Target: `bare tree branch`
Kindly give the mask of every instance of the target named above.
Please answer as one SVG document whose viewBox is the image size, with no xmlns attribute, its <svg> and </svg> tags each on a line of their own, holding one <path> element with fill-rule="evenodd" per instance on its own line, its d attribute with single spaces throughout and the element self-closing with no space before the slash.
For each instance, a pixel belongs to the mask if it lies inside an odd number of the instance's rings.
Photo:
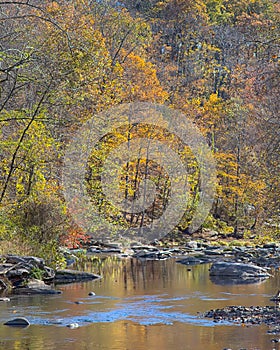
<svg viewBox="0 0 280 350">
<path fill-rule="evenodd" d="M 0 198 L 0 203 L 1 203 L 4 197 L 11 177 L 14 170 L 16 158 L 21 146 L 27 132 L 31 126 L 42 105 L 49 90 L 51 85 L 51 81 L 48 86 L 44 92 L 41 98 L 38 103 L 36 108 L 32 115 L 30 120 L 24 129 L 19 140 L 16 148 L 12 156 L 12 158 L 8 174 L 4 184 L 2 192 Z"/>
</svg>

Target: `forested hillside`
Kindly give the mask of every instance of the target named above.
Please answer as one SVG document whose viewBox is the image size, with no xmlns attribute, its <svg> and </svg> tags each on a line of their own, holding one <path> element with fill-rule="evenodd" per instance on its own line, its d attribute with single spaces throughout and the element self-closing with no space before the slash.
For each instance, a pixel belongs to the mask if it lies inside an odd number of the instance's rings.
<svg viewBox="0 0 280 350">
<path fill-rule="evenodd" d="M 280 75 L 280 3 L 276 0 L 176 0 L 102 1 L 68 0 L 54 1 L 34 0 L 0 1 L 0 236 L 8 250 L 10 245 L 20 247 L 32 245 L 37 253 L 54 252 L 59 240 L 75 241 L 85 233 L 73 222 L 65 204 L 61 188 L 61 169 L 65 147 L 75 131 L 93 115 L 119 104 L 142 101 L 163 104 L 182 112 L 197 125 L 209 144 L 217 164 L 218 188 L 212 211 L 203 226 L 226 234 L 265 235 L 275 236 L 279 233 L 280 185 L 280 117 L 279 113 Z M 112 219 L 134 225 L 139 224 L 138 218 L 123 216 L 107 204 L 101 209 Z M 190 178 L 194 206 L 199 185 L 194 162 Z M 176 229 L 186 234 L 192 205 Z M 94 194 L 101 195 L 94 186 L 94 175 L 87 178 L 93 202 L 97 200 Z M 93 156 L 89 163 L 91 174 L 100 166 Z M 156 177 L 163 171 L 150 163 L 152 176 Z M 164 196 L 152 210 L 160 211 L 166 200 Z M 159 180 L 159 186 L 167 185 Z M 136 168 L 141 172 L 141 163 Z"/>
</svg>

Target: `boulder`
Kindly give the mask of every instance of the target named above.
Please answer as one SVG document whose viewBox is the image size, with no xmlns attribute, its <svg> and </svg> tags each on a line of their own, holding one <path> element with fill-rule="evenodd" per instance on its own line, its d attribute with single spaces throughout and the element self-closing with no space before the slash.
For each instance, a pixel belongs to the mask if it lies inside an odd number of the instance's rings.
<svg viewBox="0 0 280 350">
<path fill-rule="evenodd" d="M 277 243 L 275 242 L 268 242 L 270 243 L 265 243 L 263 246 L 263 248 L 268 249 L 276 249 L 277 247 Z"/>
<path fill-rule="evenodd" d="M 9 302 L 10 300 L 10 298 L 6 297 L 1 297 L 0 300 L 0 302 Z"/>
<path fill-rule="evenodd" d="M 22 317 L 19 317 L 8 321 L 4 323 L 4 325 L 11 326 L 26 327 L 30 325 L 30 323 L 26 318 Z"/>
<path fill-rule="evenodd" d="M 77 323 L 70 323 L 72 324 L 68 324 L 67 327 L 71 329 L 75 329 L 79 327 L 79 324 Z"/>
<path fill-rule="evenodd" d="M 160 260 L 163 260 L 168 258 L 172 256 L 172 253 L 169 251 L 160 251 L 158 250 L 152 251 L 144 249 L 145 250 L 137 250 L 132 256 L 132 257 L 140 259 Z"/>
<path fill-rule="evenodd" d="M 258 277 L 269 277 L 270 275 L 267 271 L 267 270 L 261 267 L 255 265 L 242 263 L 226 262 L 216 262 L 214 263 L 213 263 L 210 269 L 210 276 L 217 276 L 221 277 L 222 276 L 242 279 Z"/>
</svg>

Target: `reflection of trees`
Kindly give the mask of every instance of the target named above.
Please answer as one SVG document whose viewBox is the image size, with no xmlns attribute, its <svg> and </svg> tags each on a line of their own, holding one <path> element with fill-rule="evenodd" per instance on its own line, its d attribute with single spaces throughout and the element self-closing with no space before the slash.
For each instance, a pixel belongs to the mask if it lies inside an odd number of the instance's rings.
<svg viewBox="0 0 280 350">
<path fill-rule="evenodd" d="M 176 263 L 175 259 L 165 260 L 163 261 L 139 259 L 121 259 L 115 256 L 108 256 L 106 257 L 101 257 L 89 262 L 85 262 L 81 265 L 79 264 L 79 268 L 102 275 L 104 280 L 100 283 L 111 284 L 110 289 L 113 288 L 114 283 L 118 282 L 119 289 L 126 290 L 126 292 L 137 289 L 139 292 L 147 290 L 157 290 L 161 288 L 166 289 L 176 287 L 197 290 L 203 285 L 205 286 L 210 284 L 208 274 L 209 265 L 193 266 L 190 272 L 186 267 Z"/>
<path fill-rule="evenodd" d="M 100 274 L 104 277 L 99 281 L 66 285 L 62 287 L 64 291 L 61 297 L 55 299 L 38 296 L 30 298 L 13 299 L 14 310 L 21 310 L 30 307 L 38 308 L 42 312 L 54 312 L 65 308 L 64 312 L 59 315 L 60 318 L 85 314 L 91 309 L 95 311 L 114 308 L 118 310 L 120 301 L 133 297 L 149 300 L 159 296 L 163 304 L 172 306 L 171 311 L 185 312 L 194 315 L 198 312 L 203 312 L 212 308 L 224 307 L 230 305 L 273 305 L 269 300 L 269 295 L 275 294 L 280 282 L 280 271 L 275 272 L 275 277 L 261 284 L 243 285 L 231 285 L 223 286 L 212 283 L 208 273 L 209 265 L 200 265 L 188 267 L 178 263 L 173 259 L 162 261 L 153 261 L 130 259 L 121 259 L 115 256 L 105 257 L 100 257 L 84 262 L 79 268 Z M 180 349 L 189 348 L 200 349 L 204 346 L 210 350 L 227 347 L 238 348 L 242 345 L 257 344 L 262 349 L 266 348 L 264 334 L 266 330 L 260 331 L 259 327 L 248 328 L 223 326 L 211 327 L 195 326 L 179 322 L 169 325 L 144 326 L 127 320 L 123 321 L 104 323 L 91 323 L 76 330 L 72 331 L 65 327 L 32 325 L 24 330 L 0 326 L 0 349 L 15 350 L 51 350 L 57 348 L 71 350 L 88 350 L 114 349 L 118 343 L 119 349 L 151 350 L 160 349 L 164 350 L 176 348 Z M 109 296 L 113 298 L 104 299 L 102 304 L 85 304 L 77 305 L 71 302 L 87 296 L 89 290 L 93 290 L 100 296 Z M 239 343 L 241 339 L 246 339 L 246 344 Z M 68 337 L 75 341 L 67 342 Z M 179 301 L 173 298 L 179 297 Z"/>
</svg>

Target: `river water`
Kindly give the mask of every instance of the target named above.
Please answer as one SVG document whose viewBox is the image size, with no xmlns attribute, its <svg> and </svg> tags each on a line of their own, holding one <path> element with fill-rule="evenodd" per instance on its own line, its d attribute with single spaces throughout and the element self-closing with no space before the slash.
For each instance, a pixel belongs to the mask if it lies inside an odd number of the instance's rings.
<svg viewBox="0 0 280 350">
<path fill-rule="evenodd" d="M 214 282 L 209 277 L 209 265 L 185 266 L 178 263 L 173 259 L 162 261 L 143 261 L 131 259 L 119 259 L 115 257 L 103 257 L 83 264 L 79 268 L 103 275 L 102 279 L 89 282 L 57 286 L 63 293 L 59 295 L 14 296 L 9 303 L 4 302 L 0 303 L 0 350 L 51 350 L 55 349 L 80 350 L 196 350 L 218 350 L 229 349 L 266 350 L 279 349 L 278 345 L 270 341 L 277 336 L 267 334 L 267 326 L 242 326 L 224 323 L 215 323 L 210 319 L 203 318 L 200 313 L 215 308 L 231 305 L 271 305 L 269 298 L 279 289 L 280 275 L 277 271 L 274 276 L 262 283 L 244 285 L 233 285 Z M 26 316 L 32 324 L 27 328 L 16 328 L 4 326 L 3 322 L 18 316 Z M 71 323 L 78 323 L 80 327 L 76 329 L 70 329 L 65 326 Z M 89 291 L 94 291 L 96 296 L 88 296 Z"/>
</svg>

